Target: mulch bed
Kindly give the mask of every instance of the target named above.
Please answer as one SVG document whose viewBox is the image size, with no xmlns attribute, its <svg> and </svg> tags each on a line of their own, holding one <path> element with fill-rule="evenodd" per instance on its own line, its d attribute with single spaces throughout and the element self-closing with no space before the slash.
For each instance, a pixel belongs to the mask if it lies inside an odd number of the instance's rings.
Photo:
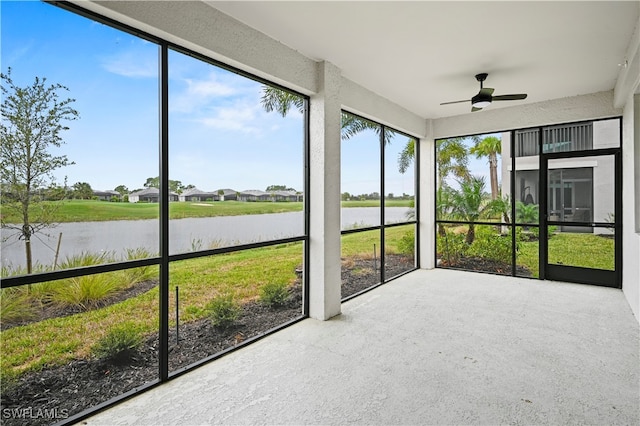
<svg viewBox="0 0 640 426">
<path fill-rule="evenodd" d="M 512 276 L 512 265 L 504 262 L 488 259 L 473 257 L 464 257 L 450 263 L 443 259 L 439 266 L 443 268 L 448 268 L 472 271 L 477 272 L 484 272 Z M 533 276 L 531 272 L 528 268 L 522 266 L 516 265 L 516 276 L 523 277 L 531 277 Z"/>
<path fill-rule="evenodd" d="M 9 386 L 3 385 L 0 415 L 2 425 L 44 425 L 63 421 L 68 417 L 158 379 L 158 335 L 149 337 L 126 362 L 112 362 L 95 358 L 74 360 L 64 365 L 25 374 L 15 383 Z M 169 371 L 174 372 L 206 358 L 239 345 L 276 327 L 302 316 L 302 288 L 299 280 L 290 290 L 290 298 L 284 306 L 273 308 L 254 302 L 243 305 L 241 315 L 232 328 L 222 329 L 213 326 L 208 318 L 180 325 L 178 330 L 172 328 L 169 332 Z M 356 260 L 342 270 L 342 298 L 361 292 L 378 283 L 380 274 L 379 260 L 375 266 L 373 260 Z M 386 258 L 385 276 L 389 278 L 413 268 L 413 258 L 389 254 Z M 118 302 L 150 290 L 158 284 L 154 281 L 142 283 L 103 302 L 101 306 Z M 77 309 L 56 310 L 44 308 L 30 322 L 77 313 Z"/>
</svg>

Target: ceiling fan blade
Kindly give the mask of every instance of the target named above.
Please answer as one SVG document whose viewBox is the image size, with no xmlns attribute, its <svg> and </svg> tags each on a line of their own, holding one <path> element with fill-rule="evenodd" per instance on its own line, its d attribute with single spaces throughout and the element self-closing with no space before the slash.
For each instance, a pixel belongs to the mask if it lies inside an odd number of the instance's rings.
<svg viewBox="0 0 640 426">
<path fill-rule="evenodd" d="M 466 102 L 470 102 L 471 100 L 469 99 L 467 100 L 454 101 L 441 103 L 440 105 L 444 105 L 460 103 Z"/>
<path fill-rule="evenodd" d="M 492 95 L 495 89 L 491 88 L 486 88 L 487 87 L 480 89 L 480 90 L 479 94 L 488 95 Z"/>
<path fill-rule="evenodd" d="M 507 94 L 509 95 L 505 95 L 493 96 L 492 99 L 493 101 L 497 101 L 518 100 L 522 100 L 527 98 L 527 94 Z"/>
<path fill-rule="evenodd" d="M 481 109 L 483 108 L 472 107 L 471 111 L 474 112 L 483 110 Z"/>
</svg>

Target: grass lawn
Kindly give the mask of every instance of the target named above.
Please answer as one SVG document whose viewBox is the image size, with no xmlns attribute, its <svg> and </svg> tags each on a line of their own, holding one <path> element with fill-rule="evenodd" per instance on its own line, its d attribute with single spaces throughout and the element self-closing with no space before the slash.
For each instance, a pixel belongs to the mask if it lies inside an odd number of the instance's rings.
<svg viewBox="0 0 640 426">
<path fill-rule="evenodd" d="M 549 241 L 549 263 L 608 270 L 614 270 L 614 239 L 592 234 L 568 233 L 558 232 Z M 539 277 L 538 241 L 522 242 L 516 260 L 517 264 L 524 266 L 531 270 L 535 277 Z"/>
<path fill-rule="evenodd" d="M 56 223 L 72 222 L 157 219 L 159 216 L 159 203 L 147 203 L 109 202 L 90 200 L 66 200 L 60 204 L 51 221 Z M 249 202 L 225 201 L 223 202 L 173 202 L 169 204 L 169 213 L 170 219 L 193 218 L 290 212 L 302 211 L 303 202 Z M 17 216 L 15 211 L 3 208 L 1 212 L 6 223 L 21 223 L 21 219 Z M 33 210 L 33 218 L 37 218 L 37 204 Z"/>
<path fill-rule="evenodd" d="M 110 306 L 70 316 L 50 319 L 6 330 L 1 333 L 2 342 L 1 369 L 3 380 L 15 377 L 24 371 L 41 368 L 45 366 L 62 364 L 73 358 L 83 358 L 89 356 L 93 344 L 113 327 L 126 323 L 133 323 L 135 328 L 144 333 L 149 334 L 158 331 L 158 287 L 148 292 Z M 175 287 L 179 285 L 179 290 L 182 322 L 207 317 L 205 307 L 215 296 L 230 293 L 239 301 L 245 302 L 257 298 L 263 285 L 269 282 L 281 282 L 292 283 L 296 280 L 295 268 L 302 264 L 302 243 L 294 243 L 176 262 L 170 264 L 170 320 L 175 321 Z M 51 286 L 50 282 L 33 286 Z"/>
<path fill-rule="evenodd" d="M 158 333 L 158 287 L 146 293 L 107 307 L 65 317 L 49 319 L 3 331 L 0 335 L 2 340 L 1 367 L 0 371 L 3 380 L 9 380 L 18 376 L 23 372 L 66 363 L 72 359 L 89 357 L 94 344 L 111 329 L 124 323 L 133 323 L 134 328 L 146 334 Z M 179 287 L 181 322 L 192 321 L 208 316 L 206 305 L 217 295 L 231 293 L 237 300 L 245 302 L 257 299 L 262 286 L 268 283 L 281 282 L 292 284 L 296 279 L 295 269 L 303 264 L 303 243 L 291 243 L 202 258 L 172 262 L 169 267 L 170 297 L 169 321 L 174 322 L 175 314 L 175 286 Z M 371 255 L 373 241 L 379 240 L 377 231 L 369 231 L 344 236 L 342 240 L 343 256 Z M 387 230 L 387 253 L 396 252 L 396 243 L 412 226 L 391 228 Z M 33 291 L 38 291 L 37 286 L 50 287 L 51 283 L 35 284 Z"/>
<path fill-rule="evenodd" d="M 151 203 L 109 202 L 90 200 L 66 200 L 60 204 L 50 221 L 55 223 L 72 222 L 155 219 L 159 218 L 159 203 Z M 223 202 L 173 202 L 169 204 L 169 219 L 193 218 L 277 213 L 303 211 L 303 202 L 251 202 L 225 201 Z M 21 218 L 16 211 L 0 206 L 0 213 L 5 223 L 22 223 Z M 379 201 L 350 201 L 342 202 L 342 207 L 375 207 L 380 205 Z M 410 200 L 389 200 L 386 205 L 390 207 L 410 207 Z M 32 218 L 38 218 L 37 205 L 32 208 Z"/>
</svg>

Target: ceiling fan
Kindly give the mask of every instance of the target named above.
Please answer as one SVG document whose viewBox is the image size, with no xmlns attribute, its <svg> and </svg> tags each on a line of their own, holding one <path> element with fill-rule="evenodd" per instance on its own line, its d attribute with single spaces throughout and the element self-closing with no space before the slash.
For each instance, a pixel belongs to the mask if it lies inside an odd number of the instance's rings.
<svg viewBox="0 0 640 426">
<path fill-rule="evenodd" d="M 526 98 L 528 94 L 513 94 L 493 96 L 494 88 L 487 88 L 483 87 L 483 83 L 486 79 L 488 75 L 487 73 L 480 73 L 475 76 L 476 80 L 480 83 L 480 91 L 470 99 L 464 100 L 440 103 L 440 105 L 444 105 L 467 102 L 471 102 L 472 107 L 471 111 L 474 112 L 478 111 L 489 105 L 494 101 L 521 100 Z"/>
</svg>

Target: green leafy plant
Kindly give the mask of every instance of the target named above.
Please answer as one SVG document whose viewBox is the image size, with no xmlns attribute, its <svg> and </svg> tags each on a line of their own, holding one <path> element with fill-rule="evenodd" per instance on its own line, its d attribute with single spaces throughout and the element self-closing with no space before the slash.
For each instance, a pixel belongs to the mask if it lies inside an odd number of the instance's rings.
<svg viewBox="0 0 640 426">
<path fill-rule="evenodd" d="M 270 307 L 276 307 L 283 306 L 288 301 L 290 296 L 289 291 L 288 285 L 284 282 L 280 281 L 276 281 L 265 284 L 260 290 L 260 294 L 259 298 L 260 302 Z"/>
<path fill-rule="evenodd" d="M 487 231 L 479 232 L 470 250 L 470 254 L 477 257 L 498 261 L 508 264 L 511 264 L 512 250 L 512 239 L 510 233 L 502 234 L 494 230 L 487 228 Z M 518 242 L 516 242 L 516 251 L 518 247 Z"/>
<path fill-rule="evenodd" d="M 539 219 L 539 206 L 536 204 L 526 204 L 520 201 L 516 201 L 516 219 L 517 223 L 524 224 L 537 224 Z"/>
<path fill-rule="evenodd" d="M 460 187 L 460 191 L 453 191 L 451 195 L 452 207 L 451 213 L 454 218 L 468 223 L 468 229 L 465 240 L 468 245 L 472 244 L 475 238 L 475 223 L 489 215 L 496 212 L 496 206 L 491 201 L 487 199 L 484 192 L 485 186 L 485 182 L 484 177 L 479 177 L 473 176 L 467 180 L 459 182 Z"/>
<path fill-rule="evenodd" d="M 223 329 L 229 328 L 238 318 L 240 313 L 240 306 L 235 300 L 232 294 L 228 293 L 226 294 L 217 296 L 208 304 L 207 309 L 209 312 L 209 316 L 214 327 L 217 327 Z"/>
<path fill-rule="evenodd" d="M 142 343 L 143 339 L 141 333 L 135 328 L 135 324 L 131 323 L 124 323 L 109 331 L 107 334 L 98 340 L 91 350 L 93 354 L 99 358 L 104 358 L 114 362 L 126 362 L 131 358 Z"/>
<path fill-rule="evenodd" d="M 455 264 L 460 258 L 465 256 L 469 249 L 469 245 L 465 241 L 465 234 L 461 234 L 445 231 L 443 235 L 437 235 L 437 251 L 441 256 L 442 260 L 446 262 L 448 266 Z"/>
<path fill-rule="evenodd" d="M 398 251 L 403 254 L 413 254 L 415 251 L 415 233 L 411 231 L 405 233 L 399 241 L 397 245 Z"/>
</svg>

